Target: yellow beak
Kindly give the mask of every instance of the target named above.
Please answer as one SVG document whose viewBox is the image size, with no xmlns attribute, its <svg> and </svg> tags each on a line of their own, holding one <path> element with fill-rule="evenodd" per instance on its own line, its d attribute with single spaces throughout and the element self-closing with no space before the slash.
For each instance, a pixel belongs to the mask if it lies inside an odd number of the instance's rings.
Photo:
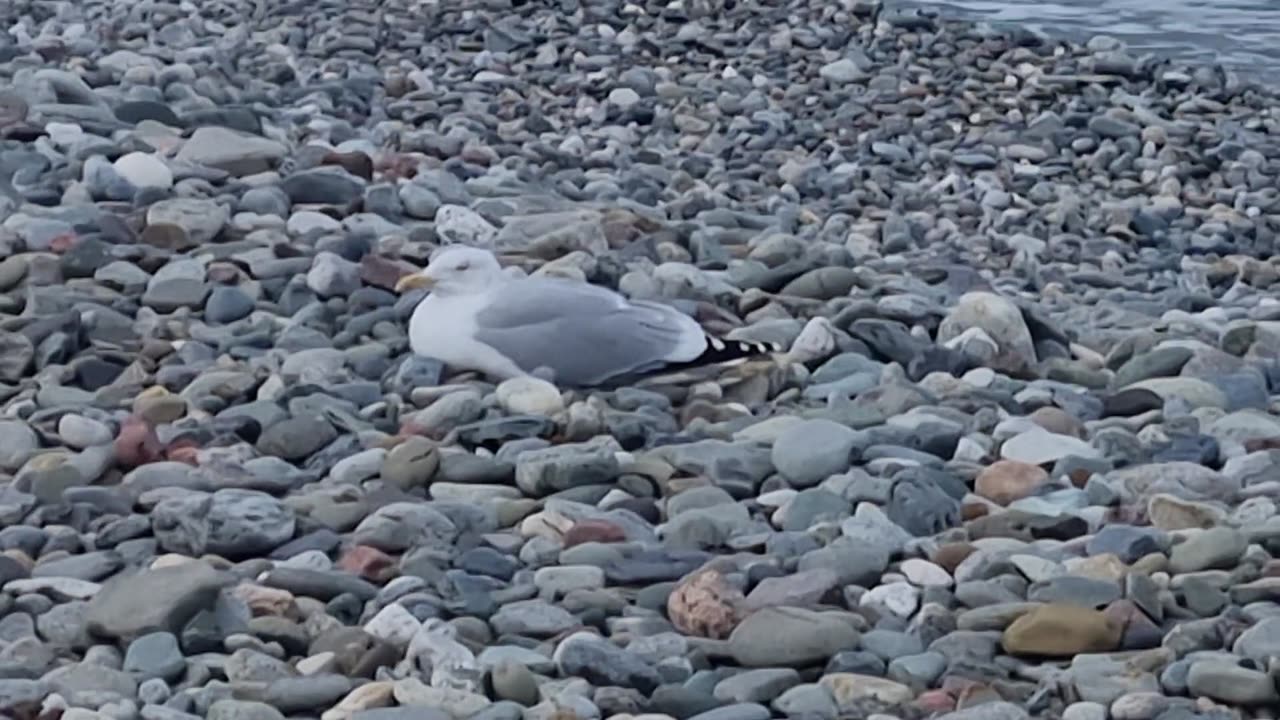
<svg viewBox="0 0 1280 720">
<path fill-rule="evenodd" d="M 433 286 L 435 281 L 431 278 L 420 273 L 413 273 L 402 277 L 397 282 L 394 288 L 395 292 L 402 294 L 410 290 L 424 288 L 429 289 Z"/>
</svg>

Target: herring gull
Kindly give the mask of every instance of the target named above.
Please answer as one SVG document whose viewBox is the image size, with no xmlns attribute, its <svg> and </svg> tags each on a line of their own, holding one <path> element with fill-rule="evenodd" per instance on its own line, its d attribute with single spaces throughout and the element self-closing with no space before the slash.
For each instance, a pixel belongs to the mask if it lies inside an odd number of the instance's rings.
<svg viewBox="0 0 1280 720">
<path fill-rule="evenodd" d="M 415 308 L 409 323 L 410 346 L 416 354 L 433 358 L 455 368 L 479 371 L 498 380 L 533 374 L 563 386 L 592 386 L 655 372 L 713 364 L 725 364 L 781 350 L 772 344 L 722 340 L 707 334 L 695 320 L 671 306 L 656 302 L 630 300 L 611 290 L 592 284 L 550 277 L 517 277 L 506 273 L 488 250 L 458 245 L 441 249 L 423 271 L 400 278 L 396 292 L 428 287 L 431 291 Z"/>
</svg>

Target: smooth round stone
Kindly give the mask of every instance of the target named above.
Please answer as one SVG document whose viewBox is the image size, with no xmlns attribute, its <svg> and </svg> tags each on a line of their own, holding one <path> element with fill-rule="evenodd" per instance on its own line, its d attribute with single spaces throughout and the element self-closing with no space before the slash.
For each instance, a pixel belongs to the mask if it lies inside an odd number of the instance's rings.
<svg viewBox="0 0 1280 720">
<path fill-rule="evenodd" d="M 222 324 L 234 322 L 248 316 L 255 309 L 255 301 L 250 295 L 240 288 L 232 286 L 217 286 L 210 293 L 205 302 L 205 319 L 211 323 Z"/>
<path fill-rule="evenodd" d="M 172 171 L 155 154 L 139 152 L 132 152 L 118 158 L 114 163 L 114 169 L 122 177 L 136 187 L 143 188 L 152 188 L 167 190 L 173 186 L 174 178 Z"/>
<path fill-rule="evenodd" d="M 608 99 L 610 103 L 623 109 L 627 109 L 639 103 L 641 99 L 639 94 L 634 89 L 623 87 L 619 87 L 609 92 Z"/>
<path fill-rule="evenodd" d="M 1108 720 L 1108 708 L 1100 703 L 1088 702 L 1077 702 L 1073 703 L 1063 710 L 1062 720 Z"/>
<path fill-rule="evenodd" d="M 565 410 L 564 402 L 557 387 L 549 382 L 530 376 L 523 376 L 505 380 L 497 386 L 495 392 L 498 404 L 510 414 L 550 416 Z"/>
<path fill-rule="evenodd" d="M 1001 505 L 1008 505 L 1012 502 L 1027 497 L 1035 492 L 1049 480 L 1049 474 L 1043 469 L 1035 465 L 1012 460 L 1001 460 L 983 469 L 975 480 L 975 493 Z"/>
<path fill-rule="evenodd" d="M 815 683 L 797 685 L 780 694 L 771 704 L 774 709 L 789 717 L 798 717 L 832 719 L 838 717 L 839 709 L 831 693 L 827 688 Z"/>
<path fill-rule="evenodd" d="M 890 662 L 888 669 L 889 678 L 913 687 L 929 687 L 940 677 L 947 668 L 948 658 L 940 653 L 936 652 L 927 652 L 897 657 Z"/>
<path fill-rule="evenodd" d="M 1176 543 L 1170 551 L 1169 570 L 1173 573 L 1187 573 L 1213 569 L 1233 569 L 1248 546 L 1248 540 L 1241 532 L 1230 528 L 1218 527 L 1208 529 L 1190 536 L 1181 543 Z"/>
<path fill-rule="evenodd" d="M 440 455 L 434 444 L 425 438 L 418 436 L 413 436 L 388 451 L 382 463 L 381 474 L 384 479 L 403 489 L 424 486 L 434 477 L 440 465 Z"/>
<path fill-rule="evenodd" d="M 1007 460 L 1013 460 L 1032 465 L 1042 465 L 1052 463 L 1069 456 L 1076 456 L 1091 459 L 1101 457 L 1099 451 L 1086 442 L 1074 437 L 1052 433 L 1041 428 L 1026 431 L 1004 442 L 1001 448 L 1001 457 Z"/>
<path fill-rule="evenodd" d="M 688 718 L 688 720 L 768 720 L 773 716 L 768 708 L 756 703 L 737 703 L 702 712 Z"/>
<path fill-rule="evenodd" d="M 215 702 L 210 706 L 206 715 L 206 720 L 283 720 L 284 715 L 274 708 L 264 703 L 254 701 L 227 699 L 223 699 Z"/>
<path fill-rule="evenodd" d="M 728 639 L 729 650 L 740 664 L 751 667 L 806 665 L 816 661 L 824 661 L 834 653 L 854 647 L 858 641 L 858 633 L 851 625 L 836 617 L 797 608 L 765 608 L 750 615 L 735 628 Z"/>
<path fill-rule="evenodd" d="M 1114 720 L 1148 720 L 1157 717 L 1171 705 L 1171 699 L 1157 692 L 1137 692 L 1124 695 L 1114 701 L 1110 707 L 1110 717 Z"/>
<path fill-rule="evenodd" d="M 918 558 L 912 558 L 902 562 L 899 569 L 911 583 L 921 587 L 949 587 L 954 584 L 954 580 L 948 572 L 939 566 L 929 561 Z"/>
<path fill-rule="evenodd" d="M 730 677 L 717 684 L 713 692 L 716 698 L 726 702 L 753 702 L 760 703 L 767 702 L 777 697 L 786 690 L 800 682 L 799 672 L 789 668 L 766 668 L 757 670 L 750 670 Z"/>
<path fill-rule="evenodd" d="M 790 426 L 780 433 L 772 448 L 772 462 L 779 472 L 796 487 L 810 487 L 833 475 L 848 470 L 852 452 L 859 438 L 852 429 L 829 420 L 816 419 Z"/>
<path fill-rule="evenodd" d="M 824 674 L 843 673 L 850 673 L 864 675 L 883 676 L 886 671 L 886 661 L 870 651 L 862 650 L 839 651 L 831 657 L 824 669 Z"/>
<path fill-rule="evenodd" d="M 1187 679 L 1189 691 L 1195 695 L 1207 697 L 1235 705 L 1260 705 L 1280 702 L 1280 694 L 1272 678 L 1264 672 L 1220 660 L 1200 660 L 1192 663 Z"/>
<path fill-rule="evenodd" d="M 0 469 L 14 471 L 21 467 L 31 455 L 39 449 L 39 439 L 35 432 L 26 423 L 19 420 L 0 420 Z"/>
<path fill-rule="evenodd" d="M 1262 619 L 1250 628 L 1241 633 L 1232 647 L 1232 651 L 1236 654 L 1252 660 L 1262 666 L 1266 664 L 1268 658 L 1280 656 L 1280 616 Z"/>
<path fill-rule="evenodd" d="M 534 706 L 539 700 L 538 684 L 532 672 L 525 666 L 517 663 L 504 661 L 496 665 L 491 671 L 491 681 L 496 698 L 517 702 L 525 706 Z"/>
<path fill-rule="evenodd" d="M 156 678 L 171 681 L 179 677 L 186 669 L 186 662 L 180 649 L 177 638 L 169 632 L 158 632 L 145 635 L 130 643 L 124 659 L 123 669 L 141 680 Z"/>
<path fill-rule="evenodd" d="M 62 440 L 72 447 L 83 448 L 110 443 L 113 439 L 113 432 L 106 424 L 81 415 L 68 414 L 61 417 L 58 424 L 58 433 Z"/>
<path fill-rule="evenodd" d="M 861 638 L 861 644 L 863 649 L 874 654 L 884 661 L 889 661 L 898 657 L 917 654 L 923 651 L 923 646 L 919 638 L 907 633 L 876 629 L 864 633 Z M 870 673 L 877 675 L 881 673 Z"/>
</svg>

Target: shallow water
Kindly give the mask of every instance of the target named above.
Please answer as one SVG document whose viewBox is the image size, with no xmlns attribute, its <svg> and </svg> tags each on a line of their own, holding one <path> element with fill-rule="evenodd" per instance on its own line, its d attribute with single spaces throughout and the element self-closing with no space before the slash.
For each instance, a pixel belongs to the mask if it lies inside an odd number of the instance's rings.
<svg viewBox="0 0 1280 720">
<path fill-rule="evenodd" d="M 982 19 L 995 24 L 1015 24 L 1082 40 L 1097 34 L 1106 34 L 1123 40 L 1134 50 L 1156 52 L 1188 61 L 1218 62 L 1254 79 L 1280 85 L 1280 0 L 1066 0 L 1062 2 L 1047 2 L 1040 0 L 913 0 L 905 4 L 935 7 L 946 15 Z"/>
</svg>

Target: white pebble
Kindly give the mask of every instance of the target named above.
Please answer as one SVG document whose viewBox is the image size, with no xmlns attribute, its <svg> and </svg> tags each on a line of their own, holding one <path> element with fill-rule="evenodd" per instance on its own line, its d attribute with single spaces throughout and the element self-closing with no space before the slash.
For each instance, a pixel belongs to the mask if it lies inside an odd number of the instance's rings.
<svg viewBox="0 0 1280 720">
<path fill-rule="evenodd" d="M 69 413 L 60 417 L 58 425 L 58 436 L 68 445 L 78 449 L 107 444 L 113 441 L 113 434 L 110 428 L 103 423 L 84 416 Z"/>
<path fill-rule="evenodd" d="M 873 588 L 863 595 L 860 601 L 860 605 L 877 605 L 885 608 L 895 615 L 902 618 L 909 618 L 918 608 L 920 596 L 920 591 L 915 587 L 907 583 L 891 583 Z"/>
<path fill-rule="evenodd" d="M 364 625 L 364 630 L 372 636 L 386 641 L 395 647 L 402 648 L 407 646 L 421 628 L 421 624 L 408 610 L 398 603 L 393 603 L 386 606 Z"/>
<path fill-rule="evenodd" d="M 114 163 L 114 168 L 116 172 L 135 186 L 139 188 L 156 188 L 164 190 L 172 188 L 174 181 L 173 174 L 166 164 L 154 154 L 141 152 L 131 152 L 117 159 Z"/>
<path fill-rule="evenodd" d="M 1078 702 L 1069 706 L 1063 711 L 1062 720 L 1105 720 L 1108 716 L 1108 711 L 1106 707 L 1098 703 L 1090 702 Z"/>
<path fill-rule="evenodd" d="M 506 380 L 498 385 L 495 392 L 499 405 L 509 413 L 548 416 L 553 415 L 564 410 L 564 403 L 558 388 L 551 383 L 531 376 L 523 376 Z"/>
<path fill-rule="evenodd" d="M 917 558 L 912 558 L 902 562 L 900 568 L 901 572 L 912 584 L 923 587 L 948 587 L 953 584 L 953 579 L 944 569 L 932 562 Z"/>
<path fill-rule="evenodd" d="M 435 227 L 437 235 L 448 242 L 478 247 L 489 247 L 498 233 L 497 229 L 474 210 L 461 205 L 444 205 L 436 212 Z"/>
</svg>

